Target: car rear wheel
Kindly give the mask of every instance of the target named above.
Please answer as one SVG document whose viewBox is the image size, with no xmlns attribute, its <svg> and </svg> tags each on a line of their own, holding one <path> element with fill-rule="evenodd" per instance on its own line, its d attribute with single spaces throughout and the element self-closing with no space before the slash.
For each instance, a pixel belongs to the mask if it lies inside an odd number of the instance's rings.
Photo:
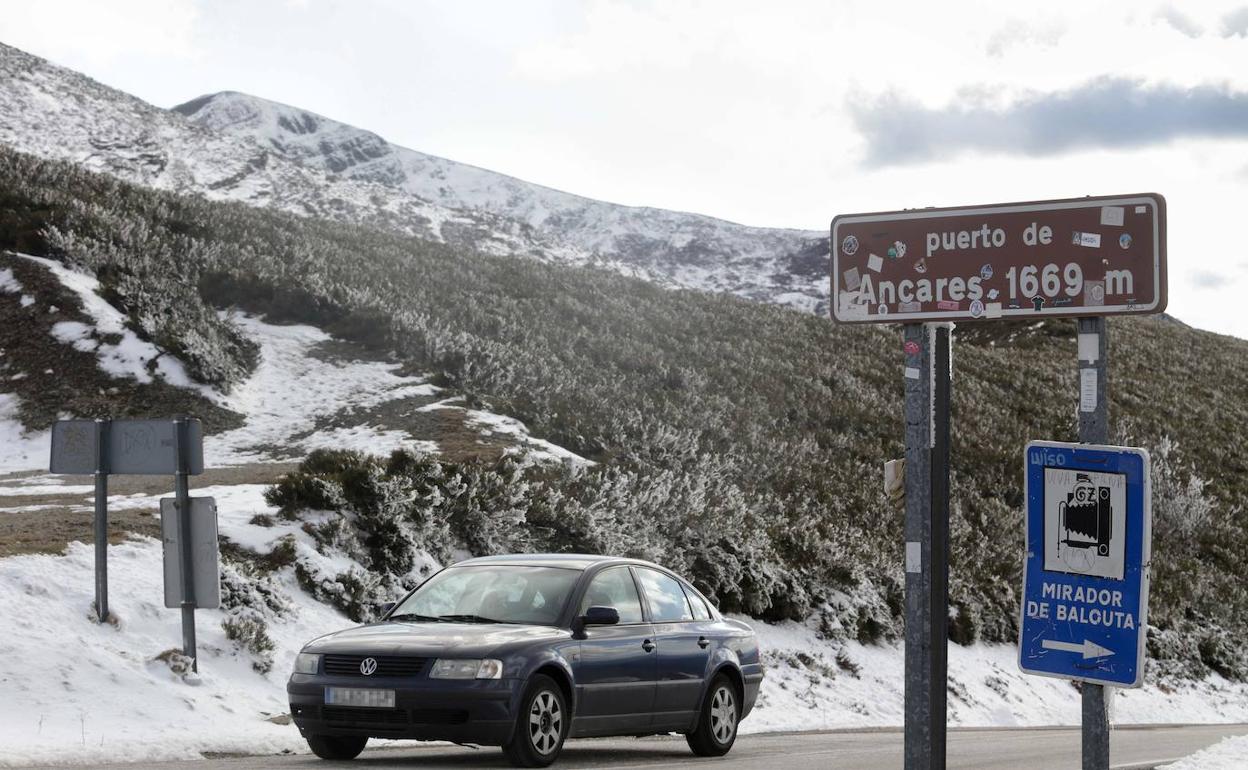
<svg viewBox="0 0 1248 770">
<path fill-rule="evenodd" d="M 687 742 L 693 752 L 700 756 L 721 756 L 729 752 L 735 741 L 740 715 L 740 701 L 735 685 L 727 676 L 720 674 L 713 679 L 703 703 L 696 729 L 686 735 Z"/>
<path fill-rule="evenodd" d="M 562 690 L 554 680 L 546 675 L 538 674 L 531 679 L 525 691 L 511 740 L 502 748 L 513 765 L 519 767 L 546 767 L 553 763 L 558 757 L 570 726 L 571 717 Z"/>
<path fill-rule="evenodd" d="M 368 739 L 364 737 L 350 736 L 337 736 L 309 735 L 306 739 L 313 753 L 321 759 L 330 760 L 351 760 L 358 756 L 364 749 Z"/>
</svg>

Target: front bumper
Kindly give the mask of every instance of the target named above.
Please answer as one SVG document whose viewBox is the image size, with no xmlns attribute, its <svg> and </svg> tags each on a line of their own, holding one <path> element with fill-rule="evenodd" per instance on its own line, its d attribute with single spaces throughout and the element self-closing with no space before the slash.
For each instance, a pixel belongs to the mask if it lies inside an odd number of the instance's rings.
<svg viewBox="0 0 1248 770">
<path fill-rule="evenodd" d="M 425 678 L 374 678 L 364 683 L 357 677 L 294 674 L 288 682 L 287 689 L 293 720 L 303 735 L 359 736 L 451 741 L 489 745 L 502 745 L 510 739 L 523 682 L 512 679 L 486 680 L 433 680 Z M 323 692 L 327 686 L 395 689 L 396 708 L 392 709 L 358 708 L 326 706 Z"/>
</svg>

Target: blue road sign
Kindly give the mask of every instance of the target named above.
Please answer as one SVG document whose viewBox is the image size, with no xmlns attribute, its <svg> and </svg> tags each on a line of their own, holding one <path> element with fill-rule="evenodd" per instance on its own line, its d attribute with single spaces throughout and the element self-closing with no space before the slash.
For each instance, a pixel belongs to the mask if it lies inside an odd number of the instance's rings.
<svg viewBox="0 0 1248 770">
<path fill-rule="evenodd" d="M 1024 672 L 1123 687 L 1137 687 L 1142 683 L 1147 624 L 1147 608 L 1151 551 L 1151 494 L 1148 453 L 1143 449 L 1036 441 L 1028 444 L 1025 451 L 1026 523 L 1026 552 L 1018 663 Z"/>
</svg>

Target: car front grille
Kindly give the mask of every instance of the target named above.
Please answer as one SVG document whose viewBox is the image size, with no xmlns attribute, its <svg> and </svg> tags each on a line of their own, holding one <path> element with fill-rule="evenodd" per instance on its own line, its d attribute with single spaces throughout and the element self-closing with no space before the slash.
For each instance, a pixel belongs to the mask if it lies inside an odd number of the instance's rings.
<svg viewBox="0 0 1248 770">
<path fill-rule="evenodd" d="M 327 723 L 348 725 L 353 724 L 407 724 L 409 720 L 407 711 L 403 710 L 379 709 L 363 709 L 325 706 L 322 710 L 322 719 Z"/>
<path fill-rule="evenodd" d="M 467 710 L 445 709 L 376 709 L 324 706 L 319 709 L 319 718 L 331 726 L 340 727 L 349 727 L 359 725 L 380 725 L 401 726 L 410 724 L 421 725 L 452 725 L 465 724 L 468 720 Z M 296 716 L 312 719 L 318 718 L 317 706 L 297 706 L 294 712 Z"/>
<path fill-rule="evenodd" d="M 417 676 L 424 672 L 428 659 L 421 657 L 404 657 L 326 654 L 323 663 L 325 673 L 330 675 L 363 676 L 360 668 L 362 661 L 371 656 L 377 663 L 376 671 L 370 675 L 374 677 L 393 676 L 401 677 L 408 676 Z"/>
</svg>

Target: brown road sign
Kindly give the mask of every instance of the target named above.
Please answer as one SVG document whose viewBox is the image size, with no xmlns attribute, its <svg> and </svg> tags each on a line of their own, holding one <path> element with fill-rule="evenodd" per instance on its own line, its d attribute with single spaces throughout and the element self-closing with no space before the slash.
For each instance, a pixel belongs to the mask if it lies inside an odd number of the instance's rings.
<svg viewBox="0 0 1248 770">
<path fill-rule="evenodd" d="M 837 216 L 831 223 L 832 274 L 831 279 L 833 318 L 840 323 L 873 323 L 1161 313 L 1166 307 L 1166 232 L 1165 199 L 1150 193 L 951 208 L 936 208 Z"/>
</svg>

